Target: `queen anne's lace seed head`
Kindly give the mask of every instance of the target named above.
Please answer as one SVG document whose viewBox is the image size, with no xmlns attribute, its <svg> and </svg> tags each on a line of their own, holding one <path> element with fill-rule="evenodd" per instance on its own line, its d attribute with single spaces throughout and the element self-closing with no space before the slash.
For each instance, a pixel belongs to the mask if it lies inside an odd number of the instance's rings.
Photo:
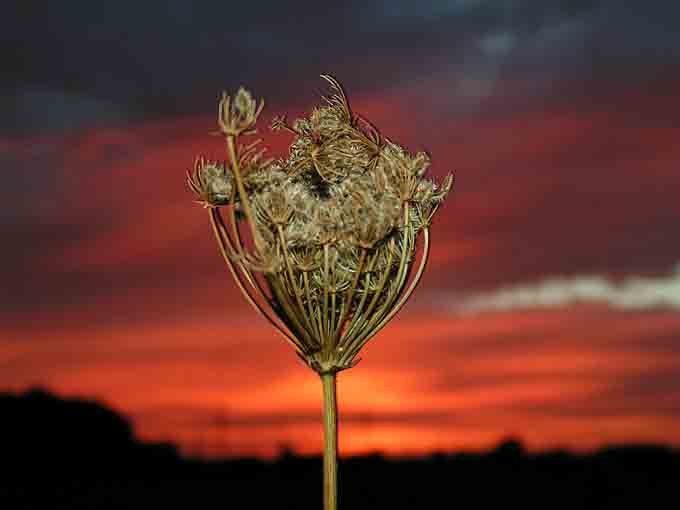
<svg viewBox="0 0 680 510">
<path fill-rule="evenodd" d="M 247 90 L 240 88 L 233 99 L 225 94 L 220 102 L 218 123 L 235 152 L 229 165 L 199 159 L 188 179 L 191 188 L 206 207 L 232 206 L 234 228 L 248 220 L 258 240 L 255 253 L 248 253 L 241 240 L 236 231 L 228 237 L 227 227 L 221 232 L 230 258 L 247 271 L 262 271 L 269 275 L 273 299 L 284 300 L 274 306 L 278 315 L 296 309 L 296 316 L 285 320 L 299 343 L 295 347 L 314 369 L 320 372 L 341 370 L 352 365 L 363 335 L 369 338 L 380 324 L 376 317 L 387 315 L 406 283 L 405 276 L 416 257 L 416 243 L 419 233 L 428 228 L 434 214 L 451 189 L 452 178 L 448 175 L 440 185 L 424 177 L 430 165 L 430 156 L 424 152 L 412 154 L 396 143 L 384 137 L 367 121 L 352 112 L 342 89 L 334 79 L 324 75 L 335 93 L 325 100 L 327 104 L 313 109 L 310 115 L 289 123 L 285 116 L 275 117 L 270 126 L 274 130 L 292 136 L 288 154 L 275 161 L 264 161 L 256 141 L 246 146 L 235 143 L 236 137 L 252 133 L 262 108 Z M 362 327 L 333 321 L 364 322 Z M 320 331 L 327 326 L 335 331 Z"/>
</svg>

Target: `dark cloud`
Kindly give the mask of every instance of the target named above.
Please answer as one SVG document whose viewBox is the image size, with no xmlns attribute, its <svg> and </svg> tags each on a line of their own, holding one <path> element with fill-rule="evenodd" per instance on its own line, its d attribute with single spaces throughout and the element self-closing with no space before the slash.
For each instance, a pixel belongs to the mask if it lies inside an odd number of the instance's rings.
<svg viewBox="0 0 680 510">
<path fill-rule="evenodd" d="M 463 121 L 436 132 L 442 147 L 432 146 L 432 153 L 458 171 L 457 194 L 444 208 L 435 225 L 442 236 L 452 239 L 451 244 L 434 245 L 436 258 L 456 260 L 457 270 L 445 274 L 459 289 L 500 286 L 534 281 L 549 276 L 557 277 L 599 274 L 620 278 L 627 275 L 669 273 L 680 259 L 680 242 L 674 232 L 680 211 L 676 198 L 680 184 L 675 170 L 679 154 L 676 141 L 678 133 L 671 120 L 680 114 L 680 105 L 666 84 L 643 91 L 629 91 L 617 97 L 615 92 L 588 106 L 583 104 L 538 112 Z M 445 148 L 447 133 L 453 133 L 452 144 Z"/>
<path fill-rule="evenodd" d="M 516 402 L 500 408 L 510 411 L 537 416 L 567 418 L 571 417 L 597 419 L 607 419 L 619 417 L 637 418 L 642 417 L 663 417 L 675 419 L 680 418 L 680 365 L 675 367 L 662 369 L 656 368 L 638 372 L 625 372 L 609 377 L 599 389 L 584 396 L 572 397 L 566 396 L 533 403 Z"/>
<path fill-rule="evenodd" d="M 672 25 L 676 7 L 625 7 L 618 2 L 513 1 L 409 2 L 346 2 L 330 5 L 308 2 L 229 3 L 137 2 L 127 0 L 104 5 L 73 1 L 66 6 L 39 2 L 17 2 L 5 12 L 0 27 L 4 68 L 2 108 L 11 114 L 2 117 L 0 133 L 12 135 L 133 121 L 143 118 L 211 111 L 217 91 L 245 82 L 275 102 L 311 85 L 319 72 L 334 71 L 354 90 L 383 89 L 426 76 L 446 75 L 462 105 L 469 105 L 472 95 L 489 95 L 497 80 L 522 77 L 533 80 L 535 89 L 545 94 L 554 80 L 576 75 L 584 79 L 605 77 L 615 67 L 631 75 L 631 69 L 652 62 L 658 67 L 672 63 L 680 50 L 680 37 Z"/>
</svg>

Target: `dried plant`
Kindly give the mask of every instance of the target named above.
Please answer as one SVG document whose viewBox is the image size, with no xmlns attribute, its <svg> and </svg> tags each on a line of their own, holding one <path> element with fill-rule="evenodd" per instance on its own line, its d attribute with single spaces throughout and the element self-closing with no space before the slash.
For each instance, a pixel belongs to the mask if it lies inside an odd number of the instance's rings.
<svg viewBox="0 0 680 510">
<path fill-rule="evenodd" d="M 324 509 L 336 509 L 337 432 L 336 373 L 356 365 L 361 348 L 396 315 L 413 293 L 425 269 L 430 248 L 430 222 L 452 186 L 451 174 L 439 185 L 424 177 L 431 160 L 423 151 L 413 155 L 384 136 L 366 120 L 354 113 L 340 84 L 331 76 L 321 75 L 331 86 L 331 95 L 324 98 L 325 105 L 314 109 L 309 117 L 298 119 L 291 125 L 285 117 L 275 117 L 270 128 L 294 135 L 287 158 L 265 161 L 259 139 L 249 144 L 239 144 L 241 137 L 256 134 L 255 125 L 265 103 L 257 104 L 249 92 L 241 87 L 233 99 L 223 93 L 218 112 L 219 131 L 226 139 L 229 160 L 223 163 L 197 158 L 193 171 L 187 175 L 189 185 L 209 213 L 212 227 L 227 265 L 244 297 L 290 344 L 301 359 L 321 376 L 324 396 Z M 419 261 L 416 265 L 418 239 L 422 239 Z"/>
</svg>

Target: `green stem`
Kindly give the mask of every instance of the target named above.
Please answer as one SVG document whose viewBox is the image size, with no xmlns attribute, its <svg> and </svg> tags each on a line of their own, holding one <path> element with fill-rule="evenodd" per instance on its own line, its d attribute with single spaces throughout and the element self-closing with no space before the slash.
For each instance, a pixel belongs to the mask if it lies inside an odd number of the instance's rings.
<svg viewBox="0 0 680 510">
<path fill-rule="evenodd" d="M 337 510 L 337 455 L 338 451 L 337 412 L 336 387 L 336 372 L 324 373 L 320 375 L 322 381 L 324 410 L 323 414 L 324 430 L 324 451 L 323 458 L 324 488 L 324 510 Z"/>
</svg>

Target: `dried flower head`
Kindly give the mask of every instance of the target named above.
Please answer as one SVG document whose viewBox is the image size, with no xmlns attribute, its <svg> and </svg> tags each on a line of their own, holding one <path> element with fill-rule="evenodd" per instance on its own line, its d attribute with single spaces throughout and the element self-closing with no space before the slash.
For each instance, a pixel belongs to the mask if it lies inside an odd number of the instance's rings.
<svg viewBox="0 0 680 510">
<path fill-rule="evenodd" d="M 289 124 L 285 116 L 274 117 L 270 129 L 293 135 L 288 156 L 277 161 L 263 160 L 257 141 L 245 146 L 236 142 L 238 138 L 252 133 L 262 109 L 245 89 L 240 88 L 233 100 L 225 94 L 220 102 L 218 124 L 228 143 L 230 162 L 226 166 L 199 159 L 188 183 L 201 202 L 210 208 L 211 221 L 225 259 L 245 297 L 293 346 L 301 358 L 318 373 L 333 373 L 355 365 L 360 348 L 400 310 L 415 288 L 423 273 L 430 247 L 429 234 L 430 222 L 452 187 L 452 177 L 448 175 L 440 186 L 425 177 L 431 157 L 423 151 L 414 155 L 381 135 L 369 122 L 353 113 L 342 87 L 334 78 L 324 75 L 332 90 L 324 105 L 313 109 L 310 115 Z M 414 276 L 411 270 L 420 251 L 420 261 Z"/>
<path fill-rule="evenodd" d="M 216 162 L 208 161 L 202 158 L 197 158 L 192 173 L 187 172 L 187 181 L 190 187 L 196 194 L 199 200 L 205 207 L 215 207 L 228 204 L 235 199 L 234 192 L 234 186 L 232 176 L 227 171 L 224 165 Z"/>
<path fill-rule="evenodd" d="M 218 123 L 223 133 L 228 136 L 238 136 L 242 134 L 255 134 L 252 130 L 264 106 L 264 101 L 260 102 L 259 107 L 248 91 L 241 86 L 233 99 L 224 92 L 221 100 L 219 104 L 219 112 Z"/>
</svg>

